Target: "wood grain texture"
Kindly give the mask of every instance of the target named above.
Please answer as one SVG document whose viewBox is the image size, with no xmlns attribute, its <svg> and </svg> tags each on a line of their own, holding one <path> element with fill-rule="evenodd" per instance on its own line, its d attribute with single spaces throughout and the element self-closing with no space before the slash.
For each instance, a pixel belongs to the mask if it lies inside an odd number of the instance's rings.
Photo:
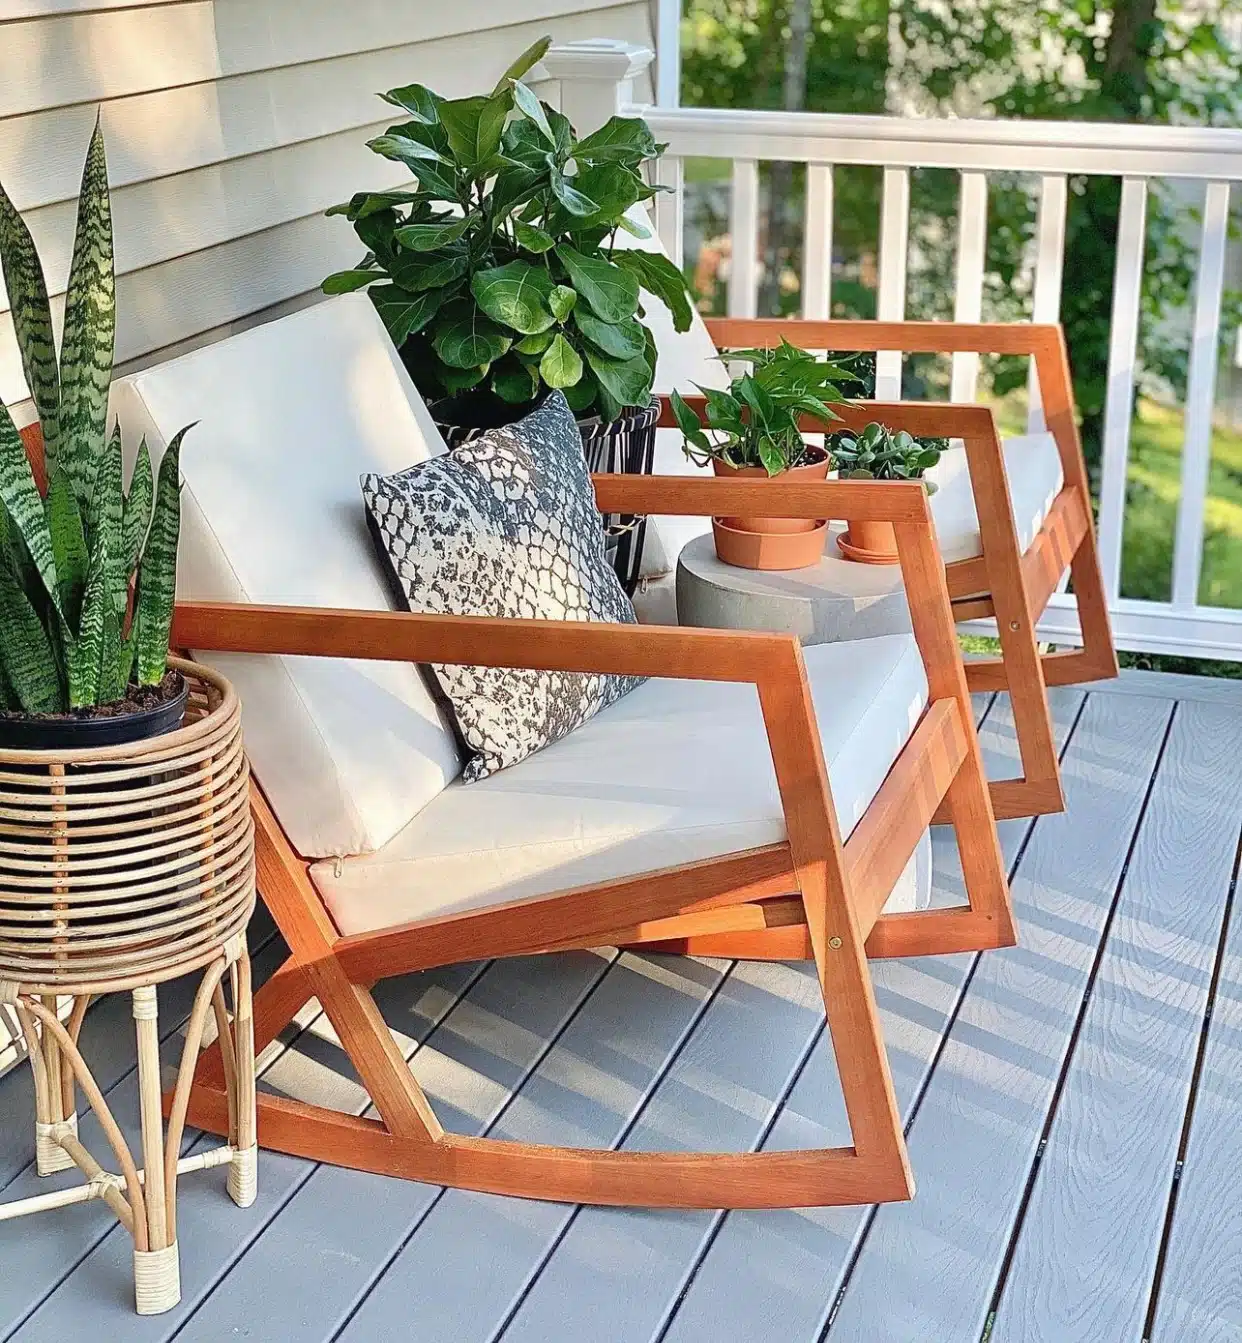
<svg viewBox="0 0 1242 1343">
<path fill-rule="evenodd" d="M 1064 816 L 1039 818 L 1013 883 L 1014 902 L 1023 927 L 1022 946 L 982 957 L 910 1133 L 911 1152 L 922 1177 L 920 1197 L 905 1209 L 878 1211 L 832 1327 L 832 1340 L 874 1340 L 874 1321 L 882 1315 L 895 1338 L 979 1338 L 994 1285 L 1092 963 L 1138 819 L 1170 710 L 1166 703 L 1103 697 L 1088 700 L 1062 764 L 1068 803 Z"/>
<path fill-rule="evenodd" d="M 1103 1338 L 1141 1338 L 1182 1130 L 1225 903 L 1238 849 L 1239 815 L 1232 765 L 1242 757 L 1242 713 L 1196 705 L 1179 706 L 1129 865 L 1019 1234 L 991 1336 L 993 1343 L 1092 1343 Z"/>
</svg>

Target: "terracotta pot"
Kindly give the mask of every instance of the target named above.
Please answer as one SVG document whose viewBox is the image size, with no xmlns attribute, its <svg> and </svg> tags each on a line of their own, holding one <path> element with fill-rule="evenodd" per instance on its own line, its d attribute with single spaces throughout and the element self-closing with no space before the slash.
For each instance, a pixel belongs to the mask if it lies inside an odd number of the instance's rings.
<svg viewBox="0 0 1242 1343">
<path fill-rule="evenodd" d="M 738 567 L 757 570 L 778 571 L 807 568 L 815 565 L 821 559 L 828 533 L 828 520 L 810 524 L 813 530 L 795 532 L 751 531 L 733 525 L 739 520 L 713 518 L 712 525 L 717 555 L 722 562 Z"/>
<path fill-rule="evenodd" d="M 822 459 L 789 469 L 776 477 L 769 477 L 764 467 L 735 467 L 716 459 L 711 462 L 716 476 L 728 478 L 750 478 L 802 482 L 826 479 L 830 464 L 830 458 L 825 454 Z M 785 519 L 765 517 L 743 517 L 723 519 L 731 529 L 744 532 L 782 535 L 811 533 L 819 529 L 822 523 L 809 519 Z M 805 567 L 780 565 L 770 567 Z"/>
<path fill-rule="evenodd" d="M 847 521 L 847 530 L 838 540 L 838 547 L 843 557 L 852 561 L 870 564 L 895 564 L 899 562 L 893 523 L 884 521 Z"/>
</svg>

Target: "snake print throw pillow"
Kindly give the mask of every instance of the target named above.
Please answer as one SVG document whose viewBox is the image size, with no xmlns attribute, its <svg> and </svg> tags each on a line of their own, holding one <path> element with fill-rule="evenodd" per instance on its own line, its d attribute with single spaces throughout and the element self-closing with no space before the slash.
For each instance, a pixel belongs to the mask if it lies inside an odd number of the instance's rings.
<svg viewBox="0 0 1242 1343">
<path fill-rule="evenodd" d="M 635 623 L 634 611 L 605 555 L 604 534 L 584 458 L 580 433 L 564 396 L 558 390 L 522 421 L 488 432 L 448 453 L 391 476 L 364 475 L 362 490 L 372 534 L 408 608 L 414 612 L 498 617 Z M 469 757 L 463 777 L 472 782 L 513 764 L 568 733 L 639 684 L 637 677 L 431 664 L 431 672 L 451 707 Z"/>
</svg>

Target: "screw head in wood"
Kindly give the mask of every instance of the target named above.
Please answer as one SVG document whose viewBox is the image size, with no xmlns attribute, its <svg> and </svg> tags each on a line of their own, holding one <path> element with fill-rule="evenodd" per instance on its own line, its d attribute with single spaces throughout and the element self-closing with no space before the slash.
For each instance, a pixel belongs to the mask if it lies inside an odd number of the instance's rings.
<svg viewBox="0 0 1242 1343">
<path fill-rule="evenodd" d="M 1020 628 L 1020 621 L 1013 621 L 1009 622 L 1009 627 L 1012 631 L 1017 632 Z"/>
<path fill-rule="evenodd" d="M 829 939 L 829 946 L 833 949 L 839 949 L 842 945 L 842 938 L 835 936 Z"/>
</svg>

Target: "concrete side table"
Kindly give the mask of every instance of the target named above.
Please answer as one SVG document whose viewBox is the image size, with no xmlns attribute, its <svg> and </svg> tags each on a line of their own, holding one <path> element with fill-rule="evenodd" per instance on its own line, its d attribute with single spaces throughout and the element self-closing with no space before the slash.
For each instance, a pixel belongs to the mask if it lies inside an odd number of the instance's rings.
<svg viewBox="0 0 1242 1343">
<path fill-rule="evenodd" d="M 779 572 L 754 571 L 728 565 L 718 560 L 710 534 L 690 541 L 680 553 L 676 579 L 678 620 L 681 625 L 796 634 L 804 645 L 851 640 L 911 631 L 911 622 L 899 565 L 870 565 L 843 560 L 835 542 L 844 528 L 833 525 L 823 559 L 811 568 Z"/>
</svg>

